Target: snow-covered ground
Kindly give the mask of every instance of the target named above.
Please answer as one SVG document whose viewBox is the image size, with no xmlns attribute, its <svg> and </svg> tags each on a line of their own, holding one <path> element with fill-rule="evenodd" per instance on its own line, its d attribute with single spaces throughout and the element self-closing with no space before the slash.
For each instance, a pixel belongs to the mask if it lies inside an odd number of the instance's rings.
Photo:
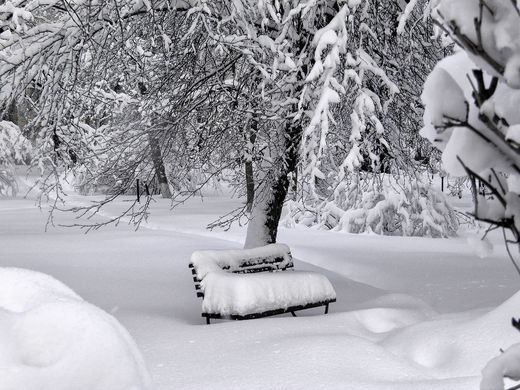
<svg viewBox="0 0 520 390">
<path fill-rule="evenodd" d="M 221 196 L 206 196 L 203 201 L 194 198 L 172 214 L 167 201 L 159 200 L 154 204 L 150 220 L 137 231 L 128 225 L 112 226 L 85 234 L 74 228 L 55 227 L 44 232 L 46 210 L 40 211 L 31 200 L 0 200 L 0 266 L 13 266 L 42 271 L 65 283 L 86 300 L 114 315 L 127 329 L 141 350 L 157 389 L 327 388 L 350 389 L 478 389 L 481 368 L 501 350 L 520 341 L 520 334 L 510 326 L 511 316 L 519 315 L 520 295 L 513 296 L 520 286 L 520 278 L 513 270 L 498 235 L 490 237 L 496 244 L 494 254 L 484 259 L 477 257 L 464 236 L 453 239 L 383 237 L 375 235 L 354 235 L 303 228 L 281 229 L 278 240 L 291 246 L 296 269 L 322 272 L 334 285 L 338 298 L 326 316 L 321 315 L 323 308 L 300 312 L 299 317 L 281 316 L 241 322 L 217 321 L 208 327 L 201 316 L 201 299 L 196 297 L 188 262 L 194 250 L 241 248 L 246 230 L 237 226 L 226 232 L 204 230 L 205 225 L 238 205 L 238 201 Z M 76 222 L 69 213 L 58 216 L 57 222 L 67 224 Z M 126 203 L 122 201 L 109 207 L 104 216 L 113 214 Z M 89 198 L 75 197 L 74 202 L 88 202 Z"/>
</svg>

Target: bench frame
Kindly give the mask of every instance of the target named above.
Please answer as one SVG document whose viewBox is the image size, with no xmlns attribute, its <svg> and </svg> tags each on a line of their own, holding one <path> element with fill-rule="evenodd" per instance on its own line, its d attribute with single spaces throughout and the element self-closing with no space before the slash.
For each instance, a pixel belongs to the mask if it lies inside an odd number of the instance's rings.
<svg viewBox="0 0 520 390">
<path fill-rule="evenodd" d="M 325 306 L 325 310 L 324 314 L 328 314 L 329 306 L 330 303 L 336 302 L 336 299 L 324 300 L 326 301 L 315 302 L 304 305 L 294 306 L 244 315 L 223 315 L 216 313 L 202 313 L 201 316 L 206 318 L 206 324 L 210 324 L 210 319 L 244 320 L 260 318 L 281 314 L 290 313 L 296 318 L 295 311 Z M 260 258 L 251 259 L 243 262 L 238 270 L 230 271 L 233 273 L 246 273 L 269 272 L 279 272 L 293 269 L 294 266 L 292 260 L 283 267 L 279 267 L 284 261 L 284 257 L 280 256 L 271 260 Z M 203 293 L 200 285 L 201 280 L 198 276 L 194 266 L 191 262 L 188 267 L 191 269 L 197 297 L 205 298 Z M 229 266 L 221 268 L 225 271 L 229 270 Z"/>
</svg>

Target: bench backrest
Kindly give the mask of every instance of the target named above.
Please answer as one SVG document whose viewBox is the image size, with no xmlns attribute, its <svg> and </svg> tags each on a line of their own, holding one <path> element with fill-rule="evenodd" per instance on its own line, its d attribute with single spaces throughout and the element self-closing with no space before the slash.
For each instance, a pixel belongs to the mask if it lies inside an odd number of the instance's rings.
<svg viewBox="0 0 520 390">
<path fill-rule="evenodd" d="M 221 271 L 235 273 L 249 273 L 264 272 L 283 271 L 294 267 L 289 247 L 284 244 L 271 244 L 266 246 L 252 249 L 230 250 L 197 251 L 192 254 L 189 266 L 191 268 L 196 290 L 199 297 L 203 297 L 204 295 L 201 289 L 200 283 L 209 272 Z"/>
</svg>

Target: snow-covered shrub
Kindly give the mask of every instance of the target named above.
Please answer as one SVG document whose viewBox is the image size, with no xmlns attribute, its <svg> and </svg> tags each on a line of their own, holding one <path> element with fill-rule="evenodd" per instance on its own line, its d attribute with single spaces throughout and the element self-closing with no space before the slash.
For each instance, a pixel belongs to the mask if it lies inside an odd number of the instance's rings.
<svg viewBox="0 0 520 390">
<path fill-rule="evenodd" d="M 341 183 L 334 192 L 334 200 L 315 202 L 314 207 L 303 207 L 301 203 L 295 202 L 288 202 L 288 213 L 284 221 L 286 226 L 294 226 L 297 222 L 308 226 L 315 225 L 324 228 L 356 233 L 371 232 L 387 235 L 418 236 L 445 237 L 455 235 L 458 227 L 458 222 L 455 213 L 442 194 L 422 183 L 396 179 L 391 175 L 380 175 L 378 184 L 360 174 L 352 177 L 350 182 Z"/>
<path fill-rule="evenodd" d="M 27 139 L 22 134 L 19 127 L 15 124 L 9 121 L 0 121 L 0 165 L 4 165 L 10 163 L 23 163 L 27 158 L 30 151 L 30 145 Z"/>
<path fill-rule="evenodd" d="M 462 198 L 464 192 L 469 188 L 470 184 L 466 177 L 458 177 L 451 181 L 451 182 L 447 180 L 447 182 L 446 186 L 450 196 L 455 197 Z"/>
<path fill-rule="evenodd" d="M 18 191 L 18 187 L 15 176 L 13 174 L 12 170 L 4 167 L 4 168 L 0 167 L 0 197 L 9 196 L 15 196 Z"/>
<path fill-rule="evenodd" d="M 29 156 L 31 148 L 29 141 L 23 136 L 18 126 L 10 121 L 0 121 L 0 196 L 15 196 L 18 188 L 13 168 L 14 164 L 21 164 L 25 163 Z"/>
<path fill-rule="evenodd" d="M 133 340 L 116 319 L 93 305 L 86 302 L 65 285 L 49 276 L 35 271 L 12 268 L 0 268 L 0 390 L 38 390 L 42 389 L 63 390 L 143 390 L 150 388 L 150 380 L 142 358 Z"/>
</svg>

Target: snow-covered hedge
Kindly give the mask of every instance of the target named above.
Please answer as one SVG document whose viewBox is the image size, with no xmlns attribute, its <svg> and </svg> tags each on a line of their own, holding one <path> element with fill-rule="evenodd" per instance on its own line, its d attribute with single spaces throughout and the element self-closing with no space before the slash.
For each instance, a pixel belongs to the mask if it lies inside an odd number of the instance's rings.
<svg viewBox="0 0 520 390">
<path fill-rule="evenodd" d="M 442 194 L 433 189 L 429 185 L 418 182 L 412 183 L 408 180 L 399 180 L 390 175 L 384 175 L 379 183 L 361 179 L 361 176 L 353 176 L 350 182 L 343 183 L 337 187 L 332 200 L 317 202 L 313 207 L 305 206 L 298 202 L 290 201 L 287 205 L 288 213 L 283 222 L 288 228 L 298 224 L 303 224 L 309 226 L 317 225 L 321 228 L 337 230 L 353 233 L 373 232 L 378 234 L 391 235 L 445 237 L 455 235 L 458 228 L 458 222 L 455 213 Z"/>
<path fill-rule="evenodd" d="M 144 390 L 150 388 L 150 380 L 142 358 L 133 340 L 116 319 L 100 309 L 86 302 L 65 285 L 49 276 L 41 273 L 28 270 L 12 268 L 0 268 L 0 389 L 5 390 Z"/>
</svg>

